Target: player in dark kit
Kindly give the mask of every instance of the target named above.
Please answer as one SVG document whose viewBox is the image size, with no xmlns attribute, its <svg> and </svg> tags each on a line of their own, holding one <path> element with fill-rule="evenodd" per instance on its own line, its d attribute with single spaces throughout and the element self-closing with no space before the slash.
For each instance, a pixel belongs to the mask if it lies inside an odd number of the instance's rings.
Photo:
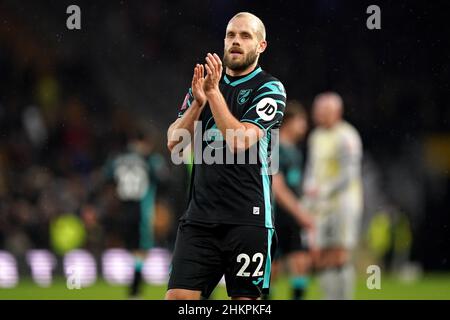
<svg viewBox="0 0 450 320">
<path fill-rule="evenodd" d="M 205 65 L 196 65 L 191 86 L 180 109 L 178 118 L 168 129 L 168 147 L 174 155 L 183 139 L 178 139 L 180 130 L 189 130 L 191 137 L 194 132 L 202 136 L 201 147 L 195 145 L 197 139 L 190 140 L 201 152 L 195 152 L 190 195 L 188 207 L 180 222 L 176 241 L 166 299 L 198 299 L 209 296 L 223 275 L 225 275 L 228 295 L 234 299 L 256 299 L 269 289 L 272 256 L 276 239 L 271 198 L 270 156 L 273 133 L 281 124 L 286 101 L 286 93 L 280 81 L 262 70 L 258 63 L 259 55 L 266 49 L 265 28 L 260 19 L 249 13 L 239 13 L 230 20 L 226 29 L 224 55 L 225 74 L 222 74 L 222 63 L 217 54 L 207 54 Z M 203 161 L 207 154 L 216 156 L 222 152 L 232 154 L 233 160 L 244 153 L 246 163 L 222 163 Z M 249 161 L 256 149 L 257 161 Z M 195 128 L 194 121 L 201 121 Z M 204 68 L 207 73 L 204 78 Z"/>
<path fill-rule="evenodd" d="M 127 149 L 108 160 L 104 169 L 106 178 L 114 183 L 117 196 L 120 202 L 121 212 L 120 218 L 121 230 L 121 236 L 127 249 L 131 251 L 135 259 L 135 268 L 133 278 L 129 288 L 129 298 L 139 298 L 142 281 L 142 268 L 146 252 L 154 246 L 153 225 L 157 189 L 167 178 L 167 171 L 163 157 L 152 151 L 152 147 L 148 136 L 139 132 L 129 138 Z"/>
<path fill-rule="evenodd" d="M 278 246 L 273 265 L 274 275 L 283 267 L 281 262 L 285 262 L 290 276 L 290 282 L 292 290 L 292 299 L 297 300 L 302 299 L 308 283 L 307 275 L 311 262 L 308 245 L 308 236 L 314 232 L 314 224 L 312 218 L 301 205 L 299 199 L 301 195 L 303 159 L 302 153 L 297 144 L 304 138 L 307 130 L 307 120 L 306 113 L 300 103 L 296 101 L 288 101 L 283 123 L 280 130 L 279 163 L 279 172 L 273 176 L 273 190 L 275 198 L 275 216 L 278 239 Z"/>
</svg>

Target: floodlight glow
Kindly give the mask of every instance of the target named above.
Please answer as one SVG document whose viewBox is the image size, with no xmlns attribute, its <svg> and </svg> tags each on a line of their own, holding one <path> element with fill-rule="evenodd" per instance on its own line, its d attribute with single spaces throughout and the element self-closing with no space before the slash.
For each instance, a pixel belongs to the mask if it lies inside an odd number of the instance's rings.
<svg viewBox="0 0 450 320">
<path fill-rule="evenodd" d="M 5 251 L 0 251 L 0 287 L 5 288 L 12 288 L 16 286 L 18 281 L 18 277 L 17 264 L 15 258 L 9 253 Z"/>
<path fill-rule="evenodd" d="M 52 272 L 56 264 L 56 259 L 50 251 L 46 250 L 31 250 L 27 252 L 26 257 L 27 261 L 30 266 L 33 279 L 39 286 L 45 287 L 49 287 L 52 282 Z"/>
<path fill-rule="evenodd" d="M 131 283 L 133 277 L 134 269 L 134 258 L 132 254 L 126 250 L 122 249 L 109 249 L 104 252 L 102 256 L 102 270 L 103 276 L 106 281 L 111 284 L 125 285 Z"/>
<path fill-rule="evenodd" d="M 66 277 L 77 277 L 82 287 L 90 286 L 95 283 L 97 277 L 97 273 L 95 260 L 93 256 L 88 251 L 79 249 L 68 252 L 64 257 L 64 261 L 63 264 Z"/>
</svg>

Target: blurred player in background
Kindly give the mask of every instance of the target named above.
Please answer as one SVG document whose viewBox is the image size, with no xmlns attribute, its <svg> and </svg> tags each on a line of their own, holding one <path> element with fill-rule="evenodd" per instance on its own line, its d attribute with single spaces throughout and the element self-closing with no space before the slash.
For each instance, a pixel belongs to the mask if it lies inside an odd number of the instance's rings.
<svg viewBox="0 0 450 320">
<path fill-rule="evenodd" d="M 283 266 L 281 262 L 286 262 L 291 279 L 292 299 L 298 300 L 303 298 L 308 283 L 307 274 L 311 261 L 308 251 L 306 230 L 313 231 L 314 226 L 312 218 L 300 205 L 299 198 L 301 194 L 302 180 L 303 156 L 298 144 L 304 137 L 308 128 L 306 111 L 298 101 L 288 101 L 283 122 L 280 131 L 279 162 L 279 171 L 273 178 L 273 191 L 275 198 L 275 219 L 278 238 L 278 247 L 273 266 L 273 276 L 275 276 Z"/>
<path fill-rule="evenodd" d="M 320 282 L 326 299 L 351 299 L 353 295 L 355 274 L 352 262 L 352 251 L 357 243 L 359 230 L 360 218 L 363 206 L 361 173 L 362 145 L 360 137 L 355 128 L 343 119 L 343 101 L 337 93 L 331 92 L 325 92 L 317 96 L 313 103 L 313 117 L 316 127 L 311 134 L 308 141 L 308 157 L 304 185 L 304 202 L 315 218 L 317 229 L 316 243 L 318 247 L 318 254 L 315 260 L 316 268 L 321 269 Z"/>
<path fill-rule="evenodd" d="M 129 290 L 129 298 L 138 298 L 140 294 L 140 286 L 142 282 L 142 268 L 146 253 L 154 244 L 154 228 L 156 197 L 157 189 L 167 178 L 167 168 L 162 156 L 152 151 L 152 144 L 149 136 L 141 132 L 136 132 L 129 139 L 125 150 L 108 161 L 105 168 L 106 177 L 115 184 L 117 196 L 121 203 L 121 222 L 122 238 L 126 248 L 132 252 L 135 258 L 134 275 Z"/>
</svg>

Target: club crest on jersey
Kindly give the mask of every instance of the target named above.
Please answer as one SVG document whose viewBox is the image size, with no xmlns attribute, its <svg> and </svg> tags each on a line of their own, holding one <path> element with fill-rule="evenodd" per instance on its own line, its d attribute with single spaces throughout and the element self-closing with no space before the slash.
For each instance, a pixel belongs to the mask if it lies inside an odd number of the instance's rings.
<svg viewBox="0 0 450 320">
<path fill-rule="evenodd" d="M 240 105 L 241 103 L 241 105 L 248 101 L 249 98 L 252 91 L 252 89 L 243 89 L 239 92 L 237 100 Z"/>
</svg>

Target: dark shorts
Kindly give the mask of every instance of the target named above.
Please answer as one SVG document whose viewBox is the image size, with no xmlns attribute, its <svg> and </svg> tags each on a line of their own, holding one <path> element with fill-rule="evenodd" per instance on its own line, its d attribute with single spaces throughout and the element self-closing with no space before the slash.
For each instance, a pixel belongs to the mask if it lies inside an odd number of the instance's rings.
<svg viewBox="0 0 450 320">
<path fill-rule="evenodd" d="M 276 253 L 274 257 L 275 260 L 281 258 L 294 252 L 303 251 L 307 251 L 308 249 L 307 243 L 304 230 L 294 221 L 288 222 L 282 221 L 276 225 L 277 234 L 278 240 L 278 245 Z"/>
<path fill-rule="evenodd" d="M 182 221 L 179 225 L 168 285 L 168 289 L 184 289 L 201 291 L 203 297 L 208 298 L 223 276 L 225 276 L 228 297 L 249 297 L 256 298 L 268 292 L 270 284 L 271 258 L 276 247 L 276 237 L 274 229 L 269 229 L 262 227 L 238 225 L 200 225 Z"/>
<path fill-rule="evenodd" d="M 125 248 L 129 250 L 137 250 L 141 247 L 140 243 L 141 227 L 141 207 L 140 202 L 134 201 L 125 201 L 121 203 L 121 219 L 120 217 L 121 225 L 121 235 Z"/>
</svg>

